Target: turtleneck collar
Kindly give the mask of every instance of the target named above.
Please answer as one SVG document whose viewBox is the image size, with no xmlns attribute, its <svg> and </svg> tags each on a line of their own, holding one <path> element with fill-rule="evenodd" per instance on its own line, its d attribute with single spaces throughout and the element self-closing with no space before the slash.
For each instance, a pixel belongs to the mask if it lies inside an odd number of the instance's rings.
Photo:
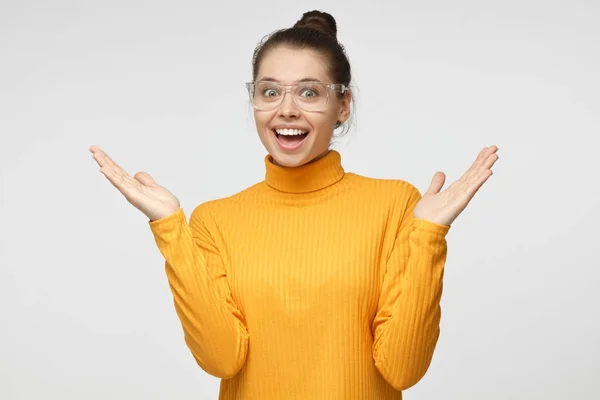
<svg viewBox="0 0 600 400">
<path fill-rule="evenodd" d="M 298 167 L 287 167 L 279 166 L 273 163 L 273 159 L 271 155 L 265 156 L 266 175 L 265 182 L 271 187 L 282 192 L 293 193 L 306 193 L 316 191 L 332 185 L 341 180 L 344 175 L 344 170 L 341 164 L 341 156 L 336 150 L 330 150 L 327 154 L 317 160 L 308 163 Z"/>
</svg>

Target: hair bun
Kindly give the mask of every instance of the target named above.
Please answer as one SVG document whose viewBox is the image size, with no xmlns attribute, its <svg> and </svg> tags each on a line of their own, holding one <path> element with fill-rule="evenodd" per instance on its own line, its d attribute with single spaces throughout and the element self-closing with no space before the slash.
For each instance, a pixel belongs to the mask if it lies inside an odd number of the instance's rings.
<svg viewBox="0 0 600 400">
<path fill-rule="evenodd" d="M 333 16 L 327 13 L 316 10 L 312 10 L 314 11 L 305 12 L 300 20 L 299 19 L 293 27 L 296 28 L 307 28 L 314 29 L 331 36 L 336 37 L 337 35 L 337 25 L 335 20 Z"/>
</svg>

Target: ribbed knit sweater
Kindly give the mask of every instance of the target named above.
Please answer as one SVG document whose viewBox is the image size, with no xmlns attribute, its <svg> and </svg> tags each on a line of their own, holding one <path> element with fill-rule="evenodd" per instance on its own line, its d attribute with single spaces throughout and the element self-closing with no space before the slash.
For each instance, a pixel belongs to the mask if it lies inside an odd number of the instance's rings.
<svg viewBox="0 0 600 400">
<path fill-rule="evenodd" d="M 403 180 L 369 178 L 344 171 L 339 153 L 331 149 L 324 157 L 300 167 L 290 168 L 276 165 L 270 156 L 265 157 L 266 179 L 230 197 L 203 203 L 195 208 L 188 223 L 182 209 L 163 219 L 149 222 L 159 249 L 166 261 L 166 271 L 187 345 L 200 367 L 208 373 L 221 378 L 220 399 L 268 400 L 296 399 L 373 400 L 402 399 L 402 392 L 419 381 L 429 367 L 439 335 L 440 307 L 444 266 L 447 250 L 446 237 L 449 227 L 413 217 L 413 210 L 421 195 L 415 187 Z"/>
</svg>

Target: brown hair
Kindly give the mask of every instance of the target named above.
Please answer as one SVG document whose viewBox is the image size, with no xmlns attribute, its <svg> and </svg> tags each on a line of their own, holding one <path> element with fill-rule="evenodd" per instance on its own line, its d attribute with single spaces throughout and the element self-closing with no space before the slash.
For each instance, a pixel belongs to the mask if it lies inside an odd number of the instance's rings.
<svg viewBox="0 0 600 400">
<path fill-rule="evenodd" d="M 325 57 L 329 65 L 328 71 L 334 83 L 338 83 L 349 86 L 351 81 L 351 67 L 343 45 L 337 41 L 337 25 L 335 19 L 330 14 L 314 10 L 304 13 L 301 19 L 297 21 L 293 27 L 276 31 L 264 38 L 255 49 L 252 62 L 253 80 L 256 80 L 260 64 L 265 55 L 271 50 L 279 46 L 287 46 L 298 49 L 309 49 L 317 51 Z"/>
</svg>

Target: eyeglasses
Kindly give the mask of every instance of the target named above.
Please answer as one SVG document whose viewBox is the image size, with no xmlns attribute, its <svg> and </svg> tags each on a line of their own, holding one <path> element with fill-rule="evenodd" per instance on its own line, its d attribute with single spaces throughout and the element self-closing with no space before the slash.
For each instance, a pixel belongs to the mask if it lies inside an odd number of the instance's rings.
<svg viewBox="0 0 600 400">
<path fill-rule="evenodd" d="M 305 111 L 312 112 L 319 112 L 326 109 L 328 102 L 330 93 L 333 91 L 343 94 L 349 89 L 343 84 L 329 84 L 318 82 L 306 82 L 290 85 L 285 85 L 269 81 L 259 81 L 246 83 L 252 105 L 256 110 L 265 111 L 273 110 L 277 108 L 281 105 L 288 90 L 292 93 L 293 101 L 297 106 Z"/>
</svg>

